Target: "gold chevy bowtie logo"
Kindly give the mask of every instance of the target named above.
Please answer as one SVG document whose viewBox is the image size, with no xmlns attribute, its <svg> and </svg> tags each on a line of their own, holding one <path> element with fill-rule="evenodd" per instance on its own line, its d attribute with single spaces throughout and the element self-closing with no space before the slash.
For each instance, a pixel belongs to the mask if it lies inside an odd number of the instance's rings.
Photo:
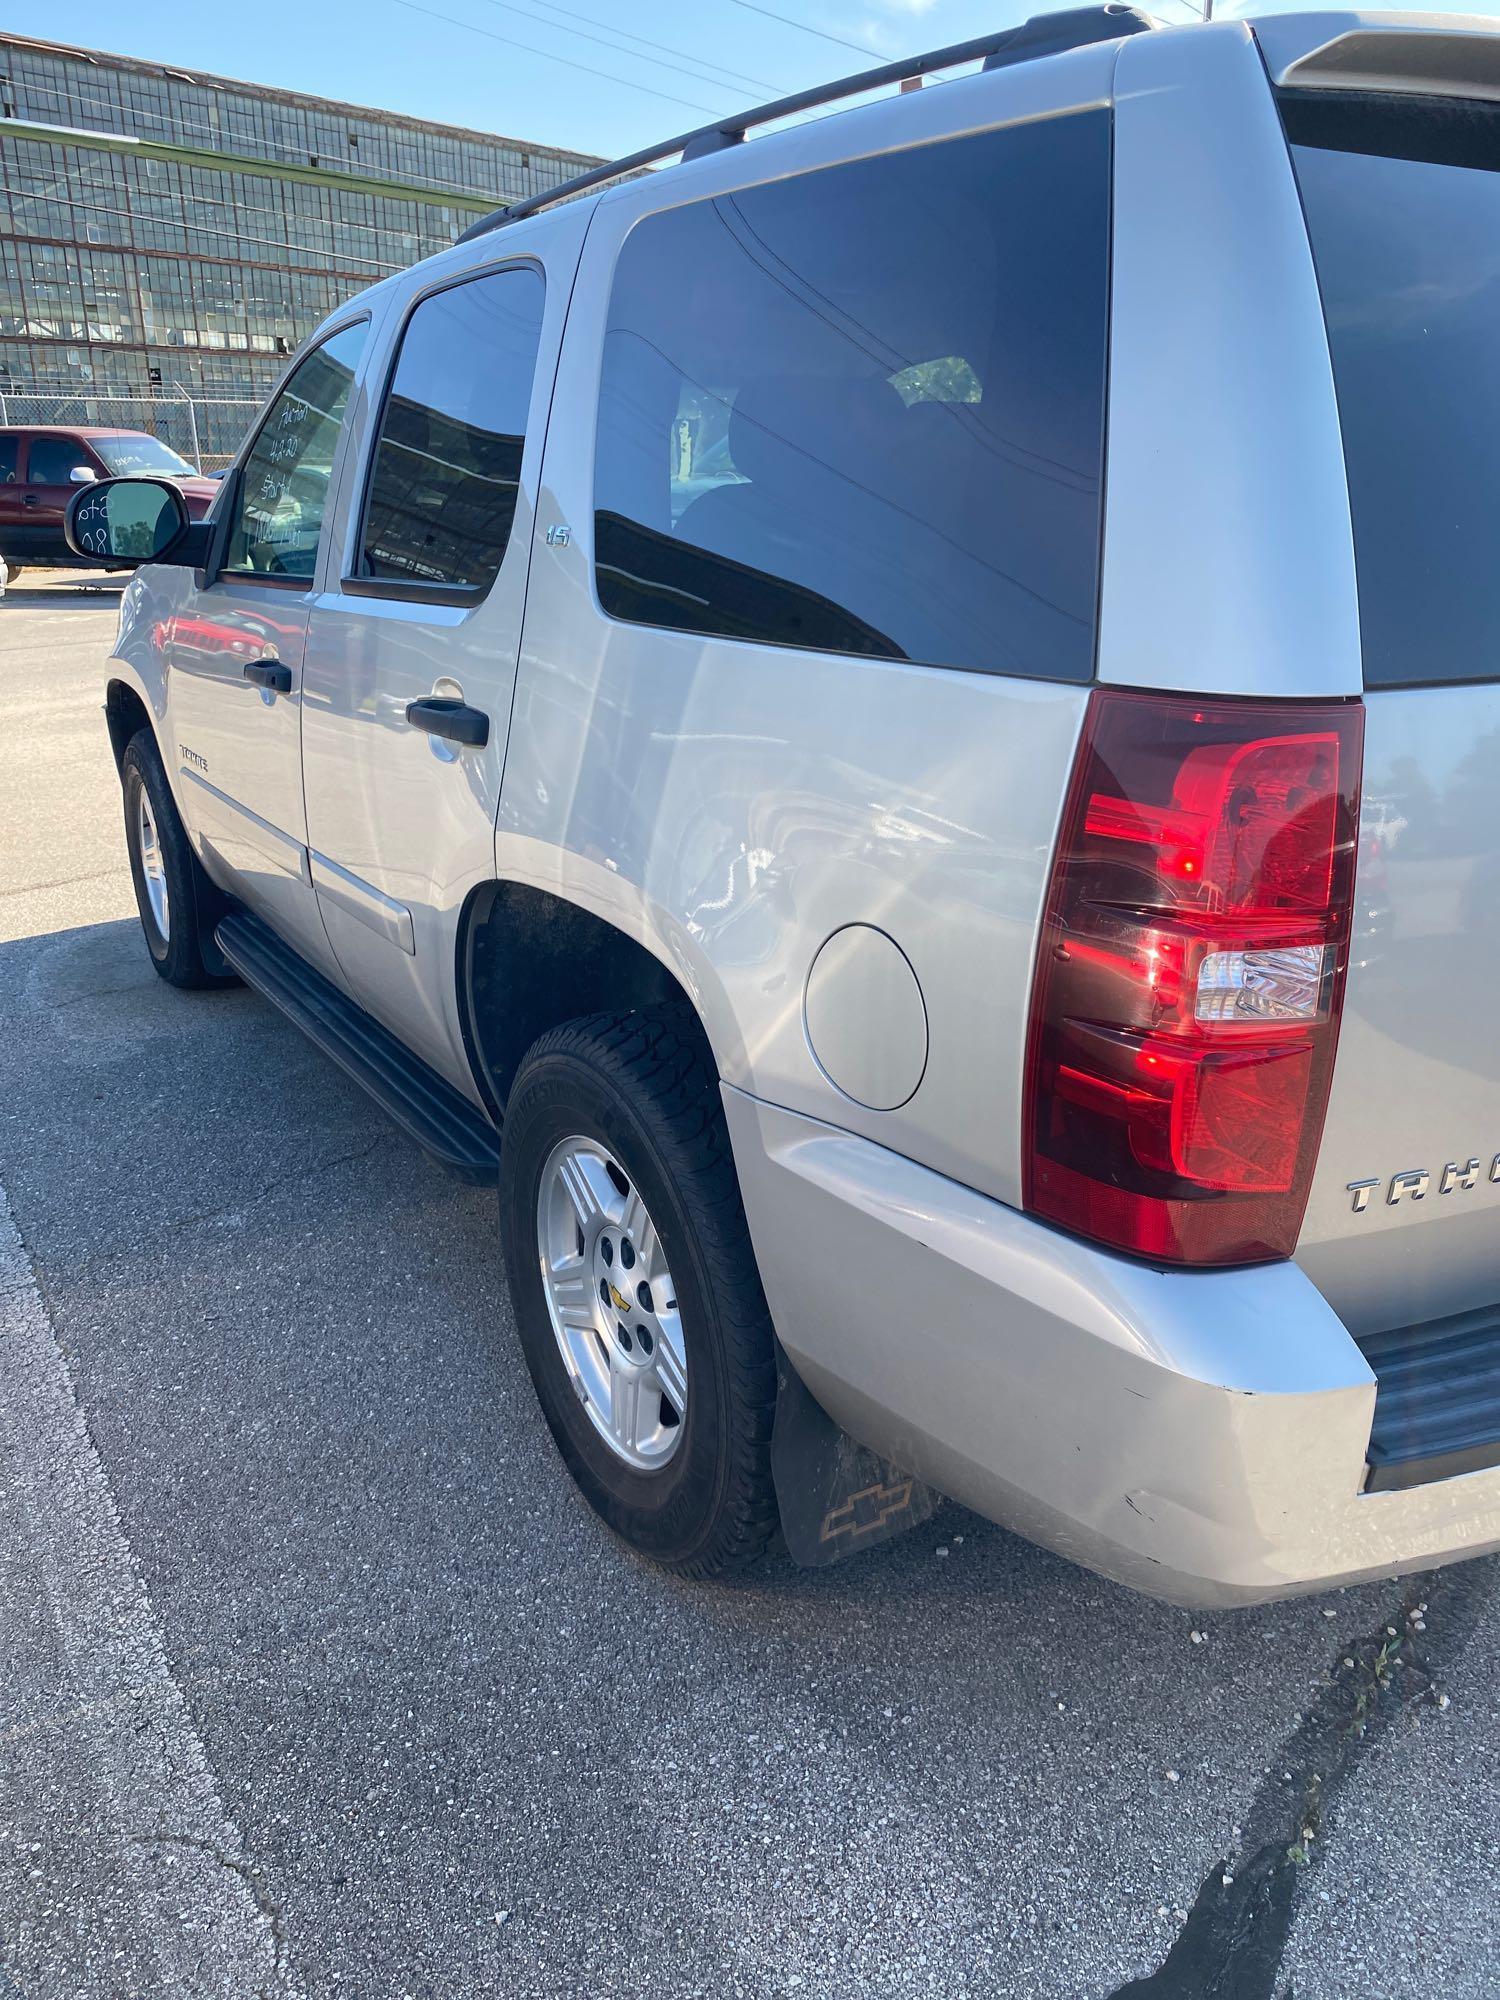
<svg viewBox="0 0 1500 2000">
<path fill-rule="evenodd" d="M 857 1537 L 882 1527 L 910 1507 L 913 1495 L 913 1480 L 908 1479 L 874 1484 L 853 1494 L 826 1514 L 820 1529 L 820 1541 L 830 1541 L 845 1535 Z"/>
<path fill-rule="evenodd" d="M 623 1315 L 628 1315 L 631 1310 L 630 1302 L 612 1282 L 609 1286 L 610 1295 L 617 1311 Z"/>
</svg>

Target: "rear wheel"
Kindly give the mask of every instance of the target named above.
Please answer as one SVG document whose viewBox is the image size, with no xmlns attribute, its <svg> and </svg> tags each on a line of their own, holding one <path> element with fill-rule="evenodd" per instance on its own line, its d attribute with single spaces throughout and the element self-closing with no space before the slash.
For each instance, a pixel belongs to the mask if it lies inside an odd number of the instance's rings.
<svg viewBox="0 0 1500 2000">
<path fill-rule="evenodd" d="M 127 847 L 143 935 L 157 972 L 166 982 L 185 989 L 235 984 L 233 976 L 210 967 L 203 948 L 219 910 L 220 899 L 194 855 L 174 802 L 152 730 L 145 728 L 132 737 L 121 765 Z"/>
<path fill-rule="evenodd" d="M 538 1040 L 522 1063 L 505 1110 L 501 1169 L 502 1232 L 521 1342 L 536 1391 L 558 1447 L 588 1501 L 616 1533 L 651 1559 L 688 1575 L 705 1576 L 743 1566 L 765 1552 L 778 1521 L 768 1453 L 776 1390 L 772 1331 L 743 1214 L 715 1076 L 690 1016 L 664 1009 L 573 1022 Z"/>
</svg>

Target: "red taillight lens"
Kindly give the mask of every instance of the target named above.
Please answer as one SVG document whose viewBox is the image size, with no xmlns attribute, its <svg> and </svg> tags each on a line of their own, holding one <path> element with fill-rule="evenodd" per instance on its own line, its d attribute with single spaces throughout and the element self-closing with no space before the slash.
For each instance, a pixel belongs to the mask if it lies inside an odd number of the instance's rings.
<svg viewBox="0 0 1500 2000">
<path fill-rule="evenodd" d="M 1302 1221 L 1331 1078 L 1350 927 L 1363 720 L 1359 703 L 1293 704 L 1215 701 L 1102 689 L 1092 696 L 1054 863 L 1035 980 L 1027 1077 L 1026 1208 L 1051 1221 L 1153 1261 L 1224 1265 L 1291 1254 Z"/>
</svg>

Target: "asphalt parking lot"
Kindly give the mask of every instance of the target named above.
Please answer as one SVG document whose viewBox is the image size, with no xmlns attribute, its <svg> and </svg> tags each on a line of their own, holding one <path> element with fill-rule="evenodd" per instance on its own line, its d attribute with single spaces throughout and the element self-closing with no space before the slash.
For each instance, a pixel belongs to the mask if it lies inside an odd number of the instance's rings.
<svg viewBox="0 0 1500 2000">
<path fill-rule="evenodd" d="M 137 930 L 100 701 L 114 601 L 30 574 L 0 604 L 0 2000 L 224 1996 L 877 1996 L 1310 2000 L 1500 1994 L 1500 1572 L 1494 1561 L 1237 1614 L 1196 1615 L 1147 1603 L 954 1508 L 891 1549 L 816 1575 L 777 1562 L 735 1589 L 678 1584 L 626 1555 L 576 1498 L 535 1409 L 512 1329 L 489 1196 L 446 1181 L 330 1065 L 249 992 L 179 995 L 156 980 Z"/>
</svg>

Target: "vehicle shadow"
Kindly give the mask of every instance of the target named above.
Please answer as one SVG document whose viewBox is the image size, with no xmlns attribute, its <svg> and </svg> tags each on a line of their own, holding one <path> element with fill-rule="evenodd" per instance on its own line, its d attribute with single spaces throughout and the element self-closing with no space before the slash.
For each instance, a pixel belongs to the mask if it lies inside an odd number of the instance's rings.
<svg viewBox="0 0 1500 2000">
<path fill-rule="evenodd" d="M 124 580 L 90 576 L 77 579 L 60 577 L 55 581 L 44 584 L 33 584 L 28 581 L 9 585 L 0 599 L 0 609 L 71 609 L 80 607 L 98 609 L 116 604 L 124 587 Z"/>
<path fill-rule="evenodd" d="M 1099 1994 L 1161 1961 L 1206 1876 L 1249 1841 L 1295 1841 L 1300 1794 L 1265 1791 L 1324 1749 L 1303 1719 L 1421 1585 L 1385 1584 L 1234 1614 L 1192 1614 L 1150 1603 L 951 1507 L 912 1536 L 831 1571 L 800 1572 L 778 1557 L 736 1586 L 683 1583 L 630 1557 L 579 1501 L 537 1411 L 514 1334 L 490 1192 L 450 1182 L 271 1008 L 243 989 L 185 995 L 157 980 L 134 922 L 115 921 L 0 946 L 0 1169 L 69 1373 L 220 1790 L 288 1923 L 292 1954 L 379 1992 L 704 1991 L 703 1967 L 730 1968 L 735 1991 L 775 1992 L 793 1960 L 821 1993 Z M 660 1983 L 662 1937 L 695 1977 Z M 1426 1655 L 1463 1642 L 1433 1611 Z M 1469 1594 L 1493 1599 L 1495 1567 L 1470 1568 Z"/>
</svg>

